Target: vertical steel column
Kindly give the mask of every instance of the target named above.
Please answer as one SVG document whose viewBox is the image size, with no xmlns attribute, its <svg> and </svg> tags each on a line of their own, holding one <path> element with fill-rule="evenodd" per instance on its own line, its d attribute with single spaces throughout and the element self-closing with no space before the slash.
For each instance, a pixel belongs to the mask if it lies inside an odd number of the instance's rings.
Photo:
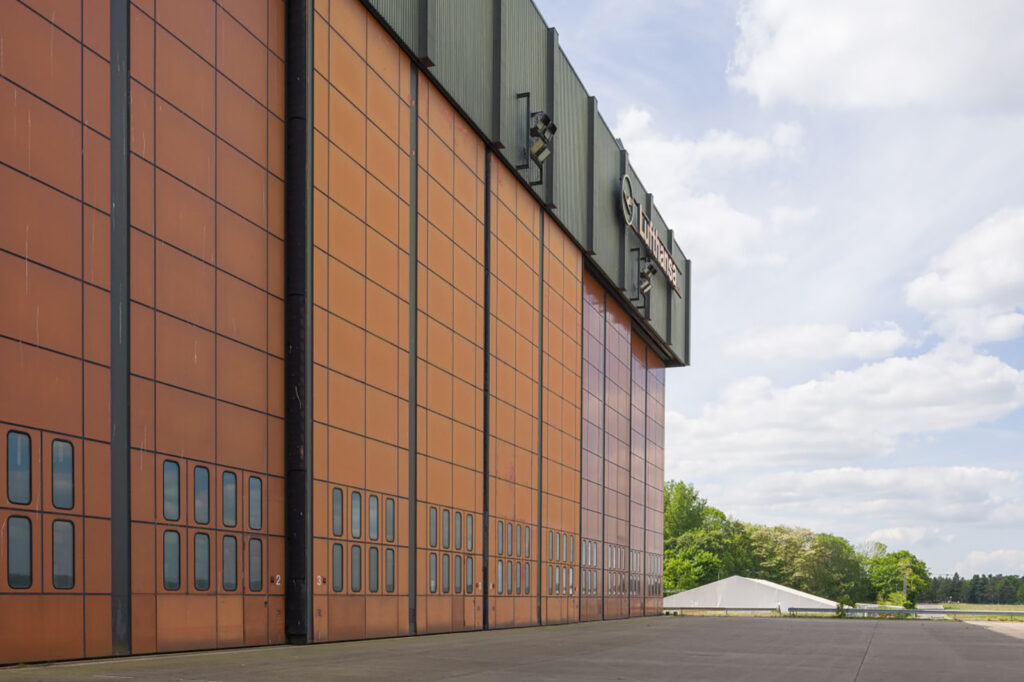
<svg viewBox="0 0 1024 682">
<path fill-rule="evenodd" d="M 603 621 L 606 616 L 606 596 L 607 590 L 606 559 L 608 554 L 606 543 L 606 528 L 607 524 L 606 511 L 607 488 L 606 471 L 607 463 L 606 459 L 607 441 L 607 358 L 608 354 L 607 343 L 607 327 L 608 323 L 607 304 L 608 297 L 607 292 L 602 291 L 602 375 L 601 426 L 601 535 L 602 542 L 601 575 L 601 617 Z"/>
<path fill-rule="evenodd" d="M 410 219 L 409 232 L 410 236 L 409 319 L 409 360 L 408 497 L 409 501 L 408 518 L 409 537 L 408 556 L 408 603 L 409 633 L 416 634 L 417 628 L 416 602 L 417 596 L 417 506 L 418 492 L 417 488 L 418 410 L 418 192 L 418 171 L 419 165 L 418 142 L 418 69 L 415 62 L 410 62 Z"/>
<path fill-rule="evenodd" d="M 111 203 L 110 266 L 110 361 L 111 459 L 110 463 L 111 489 L 111 578 L 112 652 L 116 655 L 131 654 L 131 537 L 130 514 L 130 293 L 130 249 L 129 86 L 129 0 L 110 0 L 110 181 Z"/>
<path fill-rule="evenodd" d="M 485 189 L 484 252 L 484 284 L 483 299 L 484 303 L 483 394 L 483 513 L 482 536 L 483 620 L 483 629 L 489 629 L 489 553 L 490 487 L 489 483 L 490 467 L 490 401 L 491 307 L 490 302 L 492 207 L 491 192 L 491 176 L 492 152 L 488 148 L 485 152 Z"/>
<path fill-rule="evenodd" d="M 538 488 L 537 510 L 538 540 L 536 547 L 543 547 L 543 500 L 544 490 L 543 486 L 544 428 L 543 396 L 544 340 L 544 290 L 545 234 L 545 212 L 541 209 L 540 218 L 540 248 L 538 304 L 539 308 L 538 361 Z M 537 623 L 542 625 L 542 599 L 543 589 L 537 589 Z M 536 585 L 540 588 L 543 573 L 540 561 L 538 559 L 538 578 Z"/>
<path fill-rule="evenodd" d="M 286 386 L 285 439 L 285 515 L 286 635 L 291 644 L 312 642 L 312 456 L 312 289 L 312 120 L 312 4 L 307 0 L 293 0 L 287 6 L 286 31 L 286 146 L 285 223 L 286 294 L 285 305 Z"/>
</svg>

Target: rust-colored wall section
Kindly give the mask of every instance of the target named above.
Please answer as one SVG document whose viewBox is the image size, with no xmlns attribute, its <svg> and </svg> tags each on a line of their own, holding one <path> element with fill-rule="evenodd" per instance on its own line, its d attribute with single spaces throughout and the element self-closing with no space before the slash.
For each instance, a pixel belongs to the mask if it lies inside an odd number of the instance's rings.
<svg viewBox="0 0 1024 682">
<path fill-rule="evenodd" d="M 648 582 L 645 603 L 645 615 L 656 615 L 662 613 L 663 599 L 663 559 L 665 455 L 665 364 L 648 347 L 647 351 L 646 456 L 646 557 Z"/>
<path fill-rule="evenodd" d="M 283 331 L 284 5 L 282 0 L 232 2 L 154 0 L 133 2 L 130 8 L 131 276 L 131 387 L 132 653 L 277 643 L 284 641 Z"/>
<path fill-rule="evenodd" d="M 581 527 L 581 549 L 580 553 L 581 575 L 580 620 L 600 620 L 603 616 L 603 600 L 604 588 L 603 571 L 606 555 L 603 548 L 604 470 L 604 403 L 605 329 L 606 295 L 600 284 L 588 273 L 584 273 L 583 284 L 582 339 L 582 426 L 581 455 L 582 466 Z"/>
<path fill-rule="evenodd" d="M 0 374 L 4 384 L 0 404 L 0 581 L 0 663 L 108 655 L 111 651 L 109 417 L 109 47 L 106 2 L 0 2 L 0 203 Z"/>
<path fill-rule="evenodd" d="M 484 334 L 483 301 L 484 285 L 485 153 L 483 143 L 433 84 L 420 74 L 418 86 L 418 205 L 417 408 L 417 632 L 437 632 L 481 628 L 483 623 L 482 541 L 483 519 L 483 412 Z"/>
<path fill-rule="evenodd" d="M 647 390 L 646 345 L 634 330 L 631 335 L 630 371 L 631 375 L 630 400 L 630 450 L 629 527 L 628 583 L 629 613 L 631 617 L 644 615 L 644 591 L 642 587 L 645 574 L 644 564 L 645 544 L 645 521 L 646 417 Z"/>
<path fill-rule="evenodd" d="M 314 641 L 324 641 L 408 634 L 408 505 L 409 371 L 410 135 L 411 73 L 408 58 L 357 0 L 314 3 L 314 227 L 313 348 L 314 352 L 313 535 Z"/>
<path fill-rule="evenodd" d="M 490 465 L 487 484 L 490 489 L 490 535 L 493 541 L 489 543 L 490 622 L 492 627 L 518 626 L 537 623 L 536 593 L 539 587 L 535 581 L 539 544 L 537 521 L 538 484 L 539 354 L 540 309 L 540 248 L 541 208 L 514 175 L 491 157 L 491 212 L 490 365 L 490 424 L 489 441 Z M 523 578 L 525 572 L 535 579 Z"/>
<path fill-rule="evenodd" d="M 605 618 L 628 617 L 628 571 L 630 487 L 630 321 L 624 310 L 609 298 L 606 305 L 605 382 L 604 429 L 605 459 L 604 505 L 605 551 Z"/>
<path fill-rule="evenodd" d="M 581 394 L 582 344 L 582 254 L 558 225 L 547 217 L 544 227 L 543 413 L 542 449 L 543 461 L 542 486 L 543 490 L 541 543 L 544 559 L 538 582 L 542 597 L 542 618 L 546 624 L 578 621 L 582 585 L 580 540 Z M 557 535 L 559 540 L 557 552 L 554 540 Z"/>
</svg>

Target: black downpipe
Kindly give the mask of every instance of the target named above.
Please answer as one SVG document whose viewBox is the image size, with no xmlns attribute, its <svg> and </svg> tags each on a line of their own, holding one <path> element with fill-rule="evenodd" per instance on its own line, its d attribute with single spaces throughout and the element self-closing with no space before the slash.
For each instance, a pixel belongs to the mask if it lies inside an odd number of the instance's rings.
<svg viewBox="0 0 1024 682">
<path fill-rule="evenodd" d="M 490 398 L 491 314 L 490 282 L 491 276 L 491 242 L 492 220 L 491 175 L 492 153 L 488 147 L 485 153 L 485 208 L 484 231 L 484 283 L 483 300 L 484 304 L 483 395 L 483 511 L 482 538 L 483 629 L 489 629 L 489 597 L 490 589 L 489 576 L 490 508 L 489 481 L 490 471 L 489 464 L 490 446 Z"/>
<path fill-rule="evenodd" d="M 286 523 L 285 591 L 286 609 L 286 635 L 291 644 L 312 642 L 312 494 L 312 355 L 311 351 L 312 329 L 312 234 L 311 215 L 312 193 L 312 124 L 309 117 L 312 110 L 311 5 L 309 0 L 293 0 L 287 4 L 286 31 L 286 130 L 285 245 L 286 270 L 285 333 L 286 409 L 285 413 Z"/>
<path fill-rule="evenodd" d="M 110 361 L 111 459 L 110 463 L 111 523 L 111 613 L 112 654 L 131 655 L 131 538 L 130 515 L 130 367 L 129 284 L 130 280 L 129 221 L 130 174 L 129 169 L 129 0 L 110 0 L 110 176 L 111 210 L 110 258 Z"/>
</svg>

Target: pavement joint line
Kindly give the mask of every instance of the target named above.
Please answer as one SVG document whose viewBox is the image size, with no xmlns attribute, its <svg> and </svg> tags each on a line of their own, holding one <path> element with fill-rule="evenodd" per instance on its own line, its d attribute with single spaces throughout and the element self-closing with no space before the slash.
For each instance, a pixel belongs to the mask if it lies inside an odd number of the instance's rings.
<svg viewBox="0 0 1024 682">
<path fill-rule="evenodd" d="M 869 651 L 878 628 L 878 623 L 881 621 L 876 621 L 873 628 L 863 655 L 854 678 L 853 682 L 857 682 L 858 681 Z"/>
</svg>

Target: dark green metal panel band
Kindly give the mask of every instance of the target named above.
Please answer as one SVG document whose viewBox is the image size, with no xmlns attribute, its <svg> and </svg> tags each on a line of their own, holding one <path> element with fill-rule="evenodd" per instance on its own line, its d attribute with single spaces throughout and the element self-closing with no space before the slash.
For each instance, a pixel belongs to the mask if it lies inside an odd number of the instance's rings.
<svg viewBox="0 0 1024 682">
<path fill-rule="evenodd" d="M 306 643 L 312 641 L 312 407 L 312 141 L 312 9 L 309 0 L 293 0 L 287 5 L 286 30 L 286 77 L 285 288 L 286 394 L 285 429 L 285 513 L 286 635 L 290 643 Z"/>
<path fill-rule="evenodd" d="M 110 181 L 111 203 L 110 264 L 110 314 L 111 366 L 110 370 L 111 450 L 111 578 L 112 652 L 116 655 L 131 654 L 131 539 L 130 516 L 130 368 L 129 283 L 130 279 L 129 226 L 129 0 L 110 0 Z"/>
</svg>

